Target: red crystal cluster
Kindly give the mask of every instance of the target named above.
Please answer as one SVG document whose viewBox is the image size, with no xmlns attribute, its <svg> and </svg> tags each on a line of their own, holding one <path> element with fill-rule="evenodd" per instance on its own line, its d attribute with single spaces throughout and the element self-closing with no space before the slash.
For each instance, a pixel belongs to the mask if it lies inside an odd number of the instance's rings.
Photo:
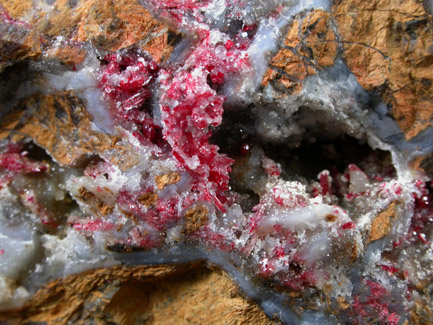
<svg viewBox="0 0 433 325">
<path fill-rule="evenodd" d="M 161 128 L 156 125 L 151 115 L 149 100 L 151 96 L 150 88 L 156 79 L 159 69 L 157 63 L 150 59 L 146 54 L 139 51 L 130 50 L 119 53 L 114 53 L 106 56 L 103 60 L 102 72 L 100 80 L 100 86 L 104 93 L 111 103 L 111 109 L 114 120 L 120 125 L 131 132 L 141 143 L 145 145 L 151 143 L 156 144 L 160 147 L 166 146 L 161 137 Z"/>
<path fill-rule="evenodd" d="M 231 195 L 227 193 L 232 160 L 224 155 L 218 153 L 218 147 L 209 143 L 209 139 L 212 135 L 211 128 L 220 125 L 222 119 L 224 98 L 213 89 L 223 84 L 226 77 L 232 77 L 249 67 L 247 55 L 235 46 L 228 36 L 220 33 L 203 31 L 204 38 L 200 40 L 181 67 L 160 68 L 143 54 L 136 51 L 117 53 L 106 56 L 102 62 L 100 86 L 111 105 L 111 111 L 116 124 L 131 132 L 144 146 L 154 143 L 166 153 L 170 152 L 177 162 L 181 172 L 188 172 L 192 180 L 188 195 L 175 194 L 165 200 L 159 198 L 154 205 L 143 209 L 143 205 L 139 203 L 138 197 L 156 190 L 153 186 L 143 188 L 141 192 L 131 193 L 126 190 L 121 190 L 116 200 L 120 209 L 142 220 L 152 229 L 151 233 L 165 232 L 168 227 L 180 222 L 183 211 L 197 202 L 209 202 L 225 213 Z M 138 233 L 133 243 L 142 247 L 153 247 L 161 245 L 160 236 L 148 236 Z M 216 246 L 223 244 L 224 235 L 215 234 L 206 227 L 202 227 L 201 234 Z M 161 109 L 160 121 L 154 120 L 150 111 L 149 99 L 158 95 Z M 159 93 L 155 91 L 154 83 L 159 85 Z M 91 226 L 79 229 L 96 228 L 92 221 Z"/>
<path fill-rule="evenodd" d="M 213 44 L 211 38 L 217 36 L 207 32 L 207 36 L 201 41 L 187 59 L 184 66 L 180 70 L 175 72 L 164 71 L 162 83 L 161 105 L 164 137 L 171 145 L 173 154 L 182 167 L 192 174 L 197 192 L 201 194 L 199 200 L 214 202 L 220 210 L 224 211 L 225 198 L 223 192 L 228 190 L 230 166 L 233 161 L 224 155 L 218 153 L 218 147 L 209 143 L 209 139 L 212 133 L 210 128 L 220 125 L 222 120 L 224 97 L 218 94 L 211 86 L 223 84 L 227 76 L 232 76 L 248 68 L 248 60 L 246 54 L 234 47 L 227 50 L 227 44 L 233 44 L 230 39 Z"/>
</svg>

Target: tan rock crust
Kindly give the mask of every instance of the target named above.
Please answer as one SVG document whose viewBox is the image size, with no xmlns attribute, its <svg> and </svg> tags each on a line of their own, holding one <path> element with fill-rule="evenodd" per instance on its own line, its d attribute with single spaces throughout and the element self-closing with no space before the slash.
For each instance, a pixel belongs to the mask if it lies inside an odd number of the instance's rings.
<svg viewBox="0 0 433 325">
<path fill-rule="evenodd" d="M 430 177 L 433 176 L 433 155 L 427 155 L 429 154 L 425 155 L 417 156 L 410 161 L 409 164 L 412 169 L 421 173 L 422 174 L 427 173 Z"/>
<path fill-rule="evenodd" d="M 262 81 L 263 87 L 270 83 L 278 89 L 285 89 L 290 93 L 298 93 L 302 88 L 302 81 L 309 75 L 315 74 L 316 72 L 324 67 L 333 65 L 337 54 L 337 48 L 336 37 L 331 28 L 330 21 L 330 14 L 320 10 L 315 10 L 308 14 L 305 18 L 295 19 L 285 37 L 283 47 L 270 61 L 270 65 Z"/>
<path fill-rule="evenodd" d="M 33 1 L 31 0 L 12 1 L 10 0 L 0 0 L 0 5 L 4 7 L 8 12 L 13 19 L 20 20 L 25 20 L 25 18 L 31 11 L 33 7 Z"/>
<path fill-rule="evenodd" d="M 98 208 L 102 215 L 105 215 L 113 213 L 114 207 L 107 204 L 102 201 L 99 201 L 98 204 Z"/>
<path fill-rule="evenodd" d="M 45 149 L 59 163 L 63 165 L 77 165 L 85 158 L 97 154 L 103 156 L 123 170 L 127 169 L 139 162 L 132 149 L 119 143 L 117 137 L 92 130 L 91 123 L 92 118 L 85 108 L 85 104 L 72 90 L 51 95 L 44 95 L 40 94 L 29 97 L 17 104 L 13 112 L 1 119 L 0 126 L 0 140 L 8 137 L 14 141 L 18 141 L 28 137 Z"/>
<path fill-rule="evenodd" d="M 433 321 L 433 308 L 431 304 L 432 300 L 431 294 L 429 293 L 427 289 L 425 289 L 423 293 L 424 293 L 425 297 L 416 299 L 414 304 L 414 308 L 410 311 L 411 316 L 414 324 L 431 324 Z"/>
<path fill-rule="evenodd" d="M 358 249 L 359 251 L 358 246 L 356 242 L 354 242 L 354 245 L 353 245 L 350 258 L 351 262 L 357 261 L 355 260 L 358 258 L 359 254 Z"/>
<path fill-rule="evenodd" d="M 85 187 L 81 187 L 78 191 L 79 194 L 82 200 L 87 201 L 91 199 L 95 198 L 95 196 L 92 192 L 88 191 Z"/>
<path fill-rule="evenodd" d="M 185 223 L 184 232 L 187 233 L 195 232 L 197 230 L 205 224 L 206 224 L 209 211 L 208 210 L 206 206 L 202 205 L 197 205 L 192 208 L 188 209 L 185 214 Z"/>
<path fill-rule="evenodd" d="M 164 189 L 165 186 L 174 184 L 180 181 L 181 177 L 179 173 L 175 172 L 170 172 L 172 173 L 161 175 L 159 175 L 155 176 L 155 182 L 157 186 L 158 190 L 160 190 Z"/>
<path fill-rule="evenodd" d="M 349 308 L 350 307 L 350 303 L 348 303 L 345 299 L 345 297 L 341 296 L 337 298 L 337 303 L 338 301 L 339 307 L 343 310 L 345 310 Z"/>
<path fill-rule="evenodd" d="M 146 207 L 150 207 L 155 206 L 157 202 L 158 196 L 156 193 L 148 192 L 139 196 L 137 199 L 139 203 L 146 206 Z"/>
<path fill-rule="evenodd" d="M 5 16 L 0 26 L 0 73 L 5 67 L 26 59 L 37 59 L 41 56 L 50 60 L 56 60 L 65 65 L 73 66 L 83 62 L 87 54 L 86 50 L 76 43 L 72 44 L 65 42 L 51 46 L 49 41 L 43 34 L 28 23 L 25 18 L 27 12 L 33 12 L 32 6 L 25 2 L 18 4 L 14 2 L 4 1 L 5 6 L 2 6 L 2 0 L 0 0 L 0 16 L 3 10 Z M 9 8 L 10 12 L 6 9 Z M 10 18 L 5 18 L 11 16 Z"/>
<path fill-rule="evenodd" d="M 31 0 L 15 1 L 0 0 L 0 1 L 15 19 L 24 19 L 39 32 L 48 38 L 63 36 L 66 40 L 91 43 L 97 47 L 111 51 L 115 51 L 135 44 L 150 53 L 155 61 L 160 62 L 168 58 L 172 50 L 170 32 L 166 25 L 152 17 L 151 13 L 135 0 L 103 1 L 96 0 L 84 1 L 56 0 L 50 5 L 34 5 Z"/>
<path fill-rule="evenodd" d="M 83 63 L 87 55 L 86 49 L 75 44 L 73 45 L 65 43 L 60 46 L 55 46 L 47 49 L 44 53 L 45 58 L 49 60 L 57 60 L 64 64 L 72 67 L 77 65 Z"/>
<path fill-rule="evenodd" d="M 433 113 L 433 54 L 431 50 L 433 46 L 433 30 L 430 17 L 425 11 L 421 1 L 409 0 L 399 0 L 395 1 L 387 0 L 364 1 L 360 0 L 341 0 L 334 5 L 333 13 L 344 50 L 343 55 L 349 67 L 356 77 L 361 86 L 368 90 L 380 90 L 385 101 L 392 104 L 392 113 L 408 140 L 414 137 L 427 127 L 432 125 Z"/>
<path fill-rule="evenodd" d="M 95 208 L 93 212 L 97 215 L 101 215 L 100 214 L 104 215 L 112 213 L 114 209 L 114 207 L 105 203 L 104 201 L 96 197 L 95 194 L 88 190 L 84 187 L 81 187 L 78 191 L 78 195 L 79 193 L 78 199 L 82 200 L 91 206 L 94 206 Z"/>
<path fill-rule="evenodd" d="M 51 282 L 38 291 L 26 307 L 20 310 L 0 313 L 0 321 L 4 324 L 12 324 L 32 322 L 45 322 L 49 324 L 63 324 L 67 323 L 84 324 L 106 324 L 110 322 L 117 324 L 184 324 L 188 323 L 201 324 L 273 324 L 259 308 L 256 304 L 243 298 L 237 287 L 223 271 L 207 269 L 201 262 L 190 264 L 128 267 L 116 266 L 108 269 L 92 270 L 79 275 L 74 275 Z"/>
<path fill-rule="evenodd" d="M 326 221 L 329 222 L 334 222 L 336 221 L 338 217 L 332 214 L 328 214 L 326 217 Z"/>
<path fill-rule="evenodd" d="M 394 202 L 388 206 L 385 210 L 377 215 L 373 220 L 371 224 L 371 228 L 369 237 L 367 242 L 370 242 L 381 239 L 388 235 L 391 230 L 392 224 L 392 219 L 395 217 L 397 204 Z"/>
<path fill-rule="evenodd" d="M 6 67 L 16 62 L 29 58 L 33 59 L 39 57 L 41 54 L 42 41 L 37 32 L 32 30 L 22 22 L 14 21 L 13 18 L 7 18 L 8 14 L 7 12 L 0 2 L 0 17 L 1 21 L 0 26 L 0 73 Z"/>
</svg>

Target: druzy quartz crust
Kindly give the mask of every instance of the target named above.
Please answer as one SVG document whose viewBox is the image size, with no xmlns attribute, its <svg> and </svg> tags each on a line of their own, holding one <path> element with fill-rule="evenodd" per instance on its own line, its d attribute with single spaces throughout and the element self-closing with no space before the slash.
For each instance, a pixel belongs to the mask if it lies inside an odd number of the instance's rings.
<svg viewBox="0 0 433 325">
<path fill-rule="evenodd" d="M 432 31 L 429 2 L 408 1 L 397 13 L 401 0 L 368 5 L 355 1 L 262 1 L 128 0 L 101 5 L 97 0 L 68 2 L 57 0 L 20 9 L 0 0 L 0 96 L 0 313 L 24 309 L 49 281 L 96 269 L 203 262 L 225 271 L 246 296 L 254 300 L 270 320 L 287 324 L 355 323 L 402 324 L 433 321 L 431 300 L 433 272 L 433 188 L 430 162 L 433 145 L 431 134 L 431 54 L 426 53 Z M 363 33 L 364 20 L 395 10 L 387 35 Z M 403 60 L 396 42 L 400 32 L 409 57 L 397 72 L 394 65 Z M 406 69 L 419 72 L 411 85 L 404 85 Z"/>
</svg>

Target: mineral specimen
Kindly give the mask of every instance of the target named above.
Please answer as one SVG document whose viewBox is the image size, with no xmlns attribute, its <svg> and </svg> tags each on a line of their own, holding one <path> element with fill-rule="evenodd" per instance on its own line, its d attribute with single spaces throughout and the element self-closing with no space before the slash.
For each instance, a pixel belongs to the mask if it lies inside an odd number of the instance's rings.
<svg viewBox="0 0 433 325">
<path fill-rule="evenodd" d="M 0 1 L 0 295 L 0 320 L 9 323 L 32 322 L 65 323 L 163 323 L 315 323 L 398 324 L 433 322 L 431 297 L 433 286 L 432 88 L 432 2 L 428 1 L 289 0 L 257 1 L 194 0 L 50 1 Z"/>
</svg>

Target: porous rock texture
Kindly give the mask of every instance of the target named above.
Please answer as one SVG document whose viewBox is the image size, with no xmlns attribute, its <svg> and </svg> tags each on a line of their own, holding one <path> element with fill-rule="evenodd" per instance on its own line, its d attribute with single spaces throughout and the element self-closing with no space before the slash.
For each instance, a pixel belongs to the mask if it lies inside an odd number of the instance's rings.
<svg viewBox="0 0 433 325">
<path fill-rule="evenodd" d="M 95 324 L 204 324 L 339 323 L 343 322 L 392 324 L 433 323 L 432 287 L 433 277 L 433 186 L 433 26 L 431 1 L 401 0 L 268 1 L 202 1 L 0 0 L 0 205 L 0 323 Z"/>
</svg>

